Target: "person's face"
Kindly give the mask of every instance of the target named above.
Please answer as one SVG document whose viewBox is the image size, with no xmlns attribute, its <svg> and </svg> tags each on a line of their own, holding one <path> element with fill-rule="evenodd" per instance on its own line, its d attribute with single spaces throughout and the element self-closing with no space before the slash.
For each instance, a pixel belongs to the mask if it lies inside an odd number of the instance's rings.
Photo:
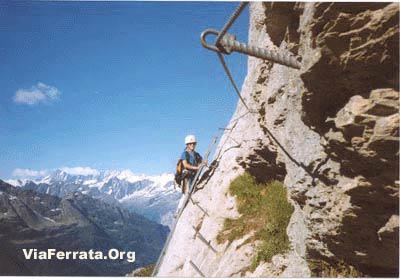
<svg viewBox="0 0 400 280">
<path fill-rule="evenodd" d="M 195 149 L 196 143 L 188 143 L 187 145 L 190 151 L 193 151 Z"/>
</svg>

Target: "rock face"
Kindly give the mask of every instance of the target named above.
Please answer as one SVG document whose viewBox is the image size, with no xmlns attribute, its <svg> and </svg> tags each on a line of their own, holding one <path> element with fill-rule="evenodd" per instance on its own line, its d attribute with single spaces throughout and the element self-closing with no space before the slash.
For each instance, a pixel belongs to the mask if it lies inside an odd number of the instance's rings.
<svg viewBox="0 0 400 280">
<path fill-rule="evenodd" d="M 214 161 L 217 167 L 207 178 L 203 179 L 193 197 L 206 212 L 190 202 L 179 220 L 176 230 L 159 271 L 158 276 L 200 276 L 195 266 L 207 277 L 253 276 L 276 277 L 351 276 L 355 270 L 358 276 L 398 276 L 399 249 L 399 113 L 399 7 L 397 3 L 267 3 L 251 2 L 250 7 L 250 21 L 249 44 L 296 55 L 301 59 L 302 69 L 298 70 L 249 56 L 247 74 L 241 93 L 248 107 L 258 113 L 250 113 L 240 102 L 219 144 Z M 275 179 L 283 181 L 288 191 L 288 199 L 295 209 L 287 229 L 292 248 L 288 252 L 274 256 L 270 263 L 261 263 L 254 272 L 248 269 L 257 244 L 246 243 L 247 235 L 230 243 L 218 244 L 216 240 L 225 219 L 238 217 L 236 200 L 227 193 L 230 182 L 246 170 L 262 183 Z M 199 231 L 215 250 L 211 249 L 197 237 L 195 229 Z"/>
</svg>

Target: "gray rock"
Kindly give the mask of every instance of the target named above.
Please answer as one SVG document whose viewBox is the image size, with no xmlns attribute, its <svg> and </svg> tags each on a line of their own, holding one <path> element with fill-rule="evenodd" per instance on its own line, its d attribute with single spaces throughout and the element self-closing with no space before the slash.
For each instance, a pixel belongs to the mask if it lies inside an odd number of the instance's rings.
<svg viewBox="0 0 400 280">
<path fill-rule="evenodd" d="M 247 105 L 258 114 L 250 114 L 240 101 L 226 131 L 220 140 L 214 160 L 219 166 L 192 197 L 211 213 L 207 217 L 195 206 L 189 203 L 180 219 L 158 276 L 200 276 L 188 263 L 191 259 L 207 277 L 250 276 L 279 277 L 339 276 L 346 277 L 357 275 L 381 277 L 385 276 L 398 277 L 398 220 L 392 217 L 398 217 L 398 183 L 399 120 L 398 113 L 399 9 L 396 3 L 269 3 L 252 2 L 250 6 L 250 21 L 249 42 L 254 45 L 301 56 L 302 68 L 298 70 L 267 61 L 248 57 L 248 73 L 242 87 L 241 94 Z M 247 236 L 228 244 L 217 244 L 215 238 L 221 230 L 224 219 L 238 217 L 235 201 L 227 192 L 230 182 L 245 170 L 262 182 L 277 179 L 283 181 L 288 191 L 288 199 L 295 208 L 287 230 L 291 245 L 289 251 L 272 259 L 271 263 L 261 263 L 253 273 L 248 267 L 257 244 L 245 243 Z M 193 237 L 192 225 L 200 225 L 200 229 L 217 249 L 217 254 L 210 252 L 206 246 Z"/>
</svg>

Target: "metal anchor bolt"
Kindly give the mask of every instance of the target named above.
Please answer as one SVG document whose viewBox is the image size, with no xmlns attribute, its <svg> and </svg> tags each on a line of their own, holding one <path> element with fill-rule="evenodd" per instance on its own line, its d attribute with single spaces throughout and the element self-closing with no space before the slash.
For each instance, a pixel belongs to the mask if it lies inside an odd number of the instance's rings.
<svg viewBox="0 0 400 280">
<path fill-rule="evenodd" d="M 208 29 L 203 31 L 200 38 L 201 44 L 206 48 L 213 51 L 217 52 L 221 52 L 225 54 L 229 54 L 234 51 L 245 54 L 255 57 L 272 61 L 279 64 L 298 69 L 300 69 L 301 65 L 299 61 L 297 61 L 295 57 L 289 55 L 285 55 L 275 51 L 270 51 L 266 49 L 253 46 L 245 44 L 241 42 L 235 40 L 235 36 L 231 34 L 227 34 L 222 37 L 220 44 L 216 45 L 209 45 L 206 40 L 206 36 L 210 34 L 218 35 L 219 31 L 212 29 Z"/>
</svg>

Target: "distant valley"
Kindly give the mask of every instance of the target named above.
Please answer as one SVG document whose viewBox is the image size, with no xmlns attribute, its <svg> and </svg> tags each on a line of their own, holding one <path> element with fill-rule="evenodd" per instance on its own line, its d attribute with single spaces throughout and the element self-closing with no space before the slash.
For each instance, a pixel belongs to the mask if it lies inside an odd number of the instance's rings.
<svg viewBox="0 0 400 280">
<path fill-rule="evenodd" d="M 6 182 L 26 190 L 31 190 L 42 193 L 62 197 L 78 191 L 84 194 L 111 204 L 118 205 L 126 209 L 144 216 L 158 223 L 165 225 L 171 226 L 173 221 L 173 215 L 175 211 L 181 195 L 180 191 L 174 188 L 173 174 L 164 174 L 156 176 L 135 175 L 131 170 L 117 171 L 103 171 L 98 174 L 84 175 L 71 174 L 61 170 L 55 170 L 48 175 L 34 180 L 25 179 L 17 180 L 9 180 Z"/>
<path fill-rule="evenodd" d="M 143 217 L 114 205 L 106 203 L 81 192 L 74 191 L 62 193 L 62 198 L 53 195 L 40 193 L 26 188 L 35 187 L 31 182 L 23 187 L 14 187 L 0 180 L 0 234 L 2 242 L 0 244 L 0 275 L 31 275 L 42 276 L 46 275 L 73 276 L 122 276 L 138 267 L 144 266 L 155 262 L 160 252 L 169 231 L 168 227 L 158 224 Z M 30 249 L 45 250 L 52 248 L 63 251 L 80 250 L 97 250 L 105 252 L 112 248 L 122 251 L 136 251 L 136 261 L 133 263 L 122 260 L 25 260 L 22 249 Z M 38 184 L 37 189 L 43 188 L 44 184 Z M 62 185 L 58 185 L 58 191 L 62 192 Z M 98 188 L 89 188 L 85 190 L 97 189 Z M 49 187 L 49 191 L 56 192 Z M 98 191 L 100 197 L 102 192 Z M 121 187 L 120 192 L 125 188 Z"/>
</svg>

